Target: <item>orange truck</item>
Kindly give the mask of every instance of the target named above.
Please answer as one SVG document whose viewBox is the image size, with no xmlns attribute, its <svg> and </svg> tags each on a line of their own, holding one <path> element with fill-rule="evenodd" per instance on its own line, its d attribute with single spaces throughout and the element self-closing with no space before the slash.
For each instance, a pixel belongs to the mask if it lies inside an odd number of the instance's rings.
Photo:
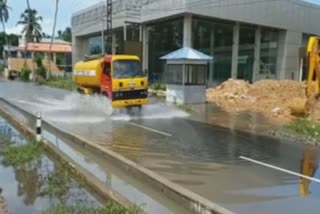
<svg viewBox="0 0 320 214">
<path fill-rule="evenodd" d="M 89 58 L 80 62 L 76 63 L 74 67 L 73 78 L 78 87 L 78 92 L 85 94 L 90 94 L 99 93 L 109 98 L 111 100 L 113 108 L 118 108 L 127 107 L 125 108 L 138 107 L 140 108 L 144 105 L 148 104 L 148 80 L 146 75 L 143 71 L 139 57 L 132 55 L 103 55 L 105 56 L 100 56 Z"/>
</svg>

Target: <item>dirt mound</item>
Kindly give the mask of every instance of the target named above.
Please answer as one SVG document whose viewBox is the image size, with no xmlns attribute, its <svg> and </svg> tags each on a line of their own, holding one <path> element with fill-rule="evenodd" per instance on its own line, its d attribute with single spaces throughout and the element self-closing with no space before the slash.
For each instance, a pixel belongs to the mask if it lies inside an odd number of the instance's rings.
<svg viewBox="0 0 320 214">
<path fill-rule="evenodd" d="M 299 82 L 287 80 L 265 80 L 259 81 L 251 85 L 247 82 L 242 80 L 234 80 L 230 79 L 214 89 L 207 89 L 207 98 L 209 102 L 213 102 L 227 111 L 247 111 L 264 113 L 267 117 L 291 119 L 293 111 L 303 115 L 307 100 L 305 94 L 305 84 Z"/>
</svg>

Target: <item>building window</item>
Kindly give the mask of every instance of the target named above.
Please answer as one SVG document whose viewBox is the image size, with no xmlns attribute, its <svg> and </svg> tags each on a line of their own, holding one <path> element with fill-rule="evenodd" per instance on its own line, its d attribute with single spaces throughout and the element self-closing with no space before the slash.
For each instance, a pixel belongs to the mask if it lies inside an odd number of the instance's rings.
<svg viewBox="0 0 320 214">
<path fill-rule="evenodd" d="M 89 54 L 98 54 L 102 53 L 102 41 L 101 36 L 95 36 L 97 37 L 93 37 L 89 38 L 88 42 L 89 48 Z"/>
<path fill-rule="evenodd" d="M 205 65 L 186 65 L 185 76 L 185 85 L 205 85 L 206 83 L 207 66 Z"/>
<path fill-rule="evenodd" d="M 238 65 L 237 78 L 245 80 L 252 81 L 253 77 L 254 58 L 255 44 L 255 35 L 256 29 L 255 27 L 247 26 L 242 26 L 241 24 L 240 28 L 239 37 L 239 48 L 238 61 Z"/>
<path fill-rule="evenodd" d="M 149 27 L 149 45 L 148 43 L 149 48 L 148 53 L 149 51 L 149 78 L 150 82 L 159 82 L 164 81 L 163 75 L 165 63 L 159 58 L 165 55 L 182 47 L 183 33 L 183 18 L 172 20 L 164 22 L 158 23 Z"/>
<path fill-rule="evenodd" d="M 209 71 L 208 78 L 209 84 L 218 84 L 230 78 L 231 77 L 232 59 L 233 33 L 233 23 L 228 23 L 216 20 L 210 20 L 199 18 L 193 18 L 193 37 L 193 48 L 197 49 L 205 53 L 214 57 L 214 61 L 209 64 Z"/>
<path fill-rule="evenodd" d="M 127 31 L 127 41 L 134 41 L 139 42 L 140 40 L 140 31 L 139 26 L 130 25 L 132 26 L 128 26 L 126 27 Z"/>
<path fill-rule="evenodd" d="M 266 78 L 276 78 L 277 59 L 278 53 L 278 47 L 279 31 L 275 29 L 263 28 L 261 30 L 261 40 L 260 61 L 260 75 L 266 76 L 264 77 Z"/>
<path fill-rule="evenodd" d="M 179 64 L 170 64 L 168 65 L 167 66 L 167 79 L 167 84 L 177 84 L 182 85 L 183 81 L 182 72 L 183 74 L 183 65 Z"/>
</svg>

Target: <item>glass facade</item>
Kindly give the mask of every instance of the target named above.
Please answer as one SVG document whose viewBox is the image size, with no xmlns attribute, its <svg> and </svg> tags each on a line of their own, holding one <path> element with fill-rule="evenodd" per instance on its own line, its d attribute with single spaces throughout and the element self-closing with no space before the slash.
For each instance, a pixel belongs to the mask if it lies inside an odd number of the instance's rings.
<svg viewBox="0 0 320 214">
<path fill-rule="evenodd" d="M 148 70 L 149 78 L 150 82 L 155 82 L 164 81 L 164 77 L 163 75 L 165 68 L 165 62 L 159 59 L 161 57 L 165 55 L 182 47 L 183 35 L 183 18 L 177 19 L 159 23 L 155 25 L 150 26 L 148 31 L 149 35 L 148 34 L 149 42 L 149 48 L 148 52 L 149 54 L 148 59 L 148 63 L 149 72 Z"/>
<path fill-rule="evenodd" d="M 208 80 L 209 84 L 218 84 L 230 78 L 231 77 L 232 61 L 233 32 L 233 28 L 234 24 L 202 19 L 194 17 L 193 22 L 192 30 L 193 48 L 194 48 L 214 57 L 214 61 L 210 63 L 209 67 Z"/>
<path fill-rule="evenodd" d="M 127 31 L 127 41 L 136 41 L 136 42 L 140 41 L 140 31 L 139 26 L 131 25 L 130 25 L 126 27 Z"/>
<path fill-rule="evenodd" d="M 237 78 L 249 81 L 252 81 L 253 78 L 254 64 L 255 40 L 256 27 L 246 26 L 240 26 L 239 37 L 239 44 L 238 63 L 238 67 Z"/>
<path fill-rule="evenodd" d="M 88 44 L 89 48 L 88 46 L 89 53 L 90 55 L 97 54 L 101 54 L 102 52 L 102 37 L 100 36 L 95 36 L 97 37 L 92 37 L 88 39 Z"/>
<path fill-rule="evenodd" d="M 272 79 L 276 78 L 277 76 L 277 63 L 278 49 L 279 31 L 274 29 L 266 28 L 262 28 L 261 31 L 261 39 L 260 60 L 260 68 L 259 75 L 267 79 L 271 78 Z"/>
</svg>

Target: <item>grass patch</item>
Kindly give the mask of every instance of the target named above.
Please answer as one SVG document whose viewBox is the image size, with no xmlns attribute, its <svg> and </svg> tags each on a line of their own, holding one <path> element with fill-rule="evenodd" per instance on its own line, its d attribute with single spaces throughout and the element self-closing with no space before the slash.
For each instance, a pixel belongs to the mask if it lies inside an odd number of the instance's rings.
<svg viewBox="0 0 320 214">
<path fill-rule="evenodd" d="M 67 214 L 71 213 L 82 214 L 139 214 L 140 212 L 138 209 L 134 208 L 129 209 L 123 208 L 123 207 L 112 202 L 107 203 L 105 206 L 101 207 L 90 207 L 80 202 L 74 205 L 66 206 L 68 205 L 60 204 L 56 204 L 43 211 L 42 210 L 42 214 Z"/>
<path fill-rule="evenodd" d="M 316 139 L 320 139 L 320 125 L 312 121 L 305 119 L 297 119 L 285 127 L 285 129 L 293 134 L 300 135 Z"/>
<path fill-rule="evenodd" d="M 17 145 L 10 143 L 5 144 L 5 148 L 2 152 L 3 158 L 4 156 L 3 163 L 4 165 L 9 166 L 18 167 L 22 165 L 33 161 L 39 158 L 41 155 L 43 151 L 40 145 L 34 141 L 31 141 L 27 143 L 22 145 Z"/>
<path fill-rule="evenodd" d="M 166 91 L 166 84 L 162 83 L 153 83 L 155 84 L 151 84 L 149 87 L 149 89 L 157 91 Z"/>
<path fill-rule="evenodd" d="M 77 89 L 77 86 L 72 79 L 73 78 L 63 77 L 51 77 L 51 78 L 43 83 L 44 84 L 51 87 L 63 89 L 71 91 L 73 91 Z"/>
<path fill-rule="evenodd" d="M 193 109 L 192 105 L 184 104 L 176 104 L 176 105 L 179 109 L 184 111 L 190 113 L 194 112 L 194 107 Z"/>
</svg>

